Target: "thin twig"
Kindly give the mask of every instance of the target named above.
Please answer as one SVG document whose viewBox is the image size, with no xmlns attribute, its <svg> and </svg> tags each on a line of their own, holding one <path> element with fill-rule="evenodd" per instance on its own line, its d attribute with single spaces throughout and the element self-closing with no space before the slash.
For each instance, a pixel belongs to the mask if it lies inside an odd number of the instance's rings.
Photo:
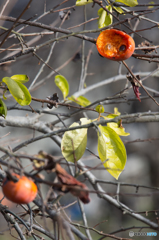
<svg viewBox="0 0 159 240">
<path fill-rule="evenodd" d="M 144 90 L 151 99 L 159 106 L 159 104 L 151 95 L 145 88 L 141 82 L 141 80 L 140 82 L 128 66 L 125 62 L 126 61 L 122 61 L 124 65 L 125 66 L 132 76 L 137 82 Z"/>
</svg>

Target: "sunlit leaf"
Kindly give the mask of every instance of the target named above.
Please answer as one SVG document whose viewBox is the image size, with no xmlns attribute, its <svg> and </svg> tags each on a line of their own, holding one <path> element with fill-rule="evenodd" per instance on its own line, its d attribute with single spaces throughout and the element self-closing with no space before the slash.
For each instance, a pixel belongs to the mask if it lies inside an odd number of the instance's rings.
<svg viewBox="0 0 159 240">
<path fill-rule="evenodd" d="M 98 21 L 98 28 L 102 28 L 107 26 L 111 24 L 112 24 L 113 20 L 112 15 L 107 13 L 103 8 L 100 8 L 98 11 L 99 18 Z M 107 9 L 111 12 L 112 12 L 112 8 L 110 4 L 109 6 L 106 6 Z"/>
<path fill-rule="evenodd" d="M 105 109 L 104 109 L 103 105 L 97 105 L 95 109 L 98 113 L 104 113 Z"/>
<path fill-rule="evenodd" d="M 7 114 L 7 108 L 4 102 L 0 99 L 0 116 L 1 116 L 5 118 Z"/>
<path fill-rule="evenodd" d="M 120 14 L 124 13 L 124 11 L 119 7 L 114 7 L 113 5 L 113 9 L 115 9 L 117 13 L 118 12 Z"/>
<path fill-rule="evenodd" d="M 117 123 L 112 123 L 114 122 L 110 123 L 107 123 L 107 126 L 113 129 L 118 135 L 123 136 L 127 136 L 131 134 L 126 132 L 125 133 L 125 128 L 121 125 Z"/>
<path fill-rule="evenodd" d="M 82 129 L 77 129 L 70 131 L 65 132 L 65 133 L 62 139 L 61 146 L 62 153 L 66 160 L 71 162 L 75 162 L 79 160 L 83 155 L 85 151 L 87 143 L 87 128 L 80 128 Z M 75 127 L 80 125 L 78 123 L 74 123 L 69 127 Z M 82 119 L 81 122 L 85 124 L 86 124 L 86 120 Z"/>
<path fill-rule="evenodd" d="M 112 118 L 112 119 L 116 117 L 118 117 L 118 115 L 114 114 L 110 114 L 106 116 L 102 116 L 104 119 L 109 120 Z"/>
<path fill-rule="evenodd" d="M 153 6 L 148 6 L 149 10 L 150 9 L 155 7 L 152 5 Z M 153 2 L 155 1 L 151 1 L 151 2 L 148 3 L 150 4 L 156 4 Z"/>
<path fill-rule="evenodd" d="M 133 7 L 137 5 L 138 5 L 138 1 L 136 0 L 117 0 L 114 2 L 119 2 L 131 7 Z"/>
<path fill-rule="evenodd" d="M 22 75 L 15 75 L 11 76 L 11 80 L 12 79 L 21 83 L 24 83 L 29 81 L 29 77 L 26 75 L 20 74 Z"/>
<path fill-rule="evenodd" d="M 21 83 L 12 79 L 9 77 L 5 77 L 2 79 L 2 83 L 3 81 L 7 86 L 10 92 L 15 99 L 19 104 L 23 106 L 25 105 L 29 105 L 31 101 L 31 96 L 27 88 Z"/>
<path fill-rule="evenodd" d="M 55 78 L 55 82 L 56 86 L 60 89 L 63 95 L 64 100 L 65 99 L 69 93 L 69 86 L 68 82 L 64 76 L 60 75 L 56 75 Z"/>
<path fill-rule="evenodd" d="M 120 115 L 121 113 L 117 110 L 119 109 L 115 107 L 114 110 L 114 114 L 116 115 Z"/>
<path fill-rule="evenodd" d="M 76 103 L 81 106 L 85 107 L 91 104 L 91 102 L 86 98 L 82 96 L 78 97 L 70 96 L 72 97 L 68 97 L 68 99 Z"/>
<path fill-rule="evenodd" d="M 118 135 L 123 136 L 127 136 L 131 134 L 126 132 L 125 133 L 125 129 L 122 125 L 122 122 L 120 121 L 117 123 L 113 123 L 115 122 L 109 123 L 107 123 L 107 126 L 113 129 Z M 120 115 L 120 111 L 119 113 L 118 108 L 114 108 L 114 114 L 110 114 L 105 117 L 106 116 L 102 116 L 103 118 L 107 120 L 112 118 L 112 119 Z"/>
<path fill-rule="evenodd" d="M 121 114 L 118 110 L 118 108 L 114 108 L 114 113 L 112 114 L 110 114 L 103 118 L 107 119 L 114 118 L 120 115 Z"/>
<path fill-rule="evenodd" d="M 101 28 L 105 26 L 105 19 L 107 15 L 107 12 L 102 8 L 101 7 L 98 11 L 98 17 L 99 15 L 98 24 L 98 28 Z"/>
<path fill-rule="evenodd" d="M 106 159 L 109 159 L 103 165 L 112 176 L 117 179 L 123 170 L 125 166 L 127 157 L 126 154 L 126 150 L 124 145 L 120 138 L 112 128 L 106 127 L 99 125 L 100 133 L 103 137 L 106 145 L 105 147 L 103 146 L 99 148 L 103 149 L 106 149 L 106 156 L 105 160 L 104 159 L 104 154 L 103 155 L 102 153 L 101 161 L 105 161 Z M 103 143 L 103 138 L 100 142 L 101 146 Z M 101 151 L 104 153 L 104 151 L 105 150 Z"/>
<path fill-rule="evenodd" d="M 100 132 L 98 132 L 98 153 L 101 160 L 103 163 L 105 161 L 107 156 L 106 155 L 106 145 L 104 137 L 102 133 Z"/>
<path fill-rule="evenodd" d="M 85 118 L 80 118 L 81 124 L 82 125 L 88 124 L 92 122 L 92 120 Z"/>
<path fill-rule="evenodd" d="M 9 90 L 5 89 L 3 91 L 3 99 L 6 100 L 7 100 L 7 97 L 5 97 L 5 93 Z"/>
<path fill-rule="evenodd" d="M 149 4 L 156 4 L 154 2 L 154 1 L 150 1 Z M 152 5 L 153 6 L 148 6 L 149 10 L 150 9 L 155 7 Z"/>
<path fill-rule="evenodd" d="M 76 6 L 80 6 L 88 4 L 93 2 L 93 0 L 77 0 L 76 2 Z"/>
</svg>

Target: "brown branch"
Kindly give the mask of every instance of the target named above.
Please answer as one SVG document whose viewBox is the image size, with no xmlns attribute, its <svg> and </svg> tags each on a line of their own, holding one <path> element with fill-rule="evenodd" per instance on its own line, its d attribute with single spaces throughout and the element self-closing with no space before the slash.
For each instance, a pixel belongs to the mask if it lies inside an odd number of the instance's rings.
<svg viewBox="0 0 159 240">
<path fill-rule="evenodd" d="M 133 53 L 132 56 L 135 57 L 139 57 L 152 58 L 159 58 L 159 55 L 155 55 L 154 53 L 154 55 L 140 54 Z"/>
<path fill-rule="evenodd" d="M 159 138 L 150 138 L 146 139 L 138 139 L 131 141 L 124 141 L 124 144 L 134 143 L 143 142 L 150 142 L 159 140 Z"/>
<path fill-rule="evenodd" d="M 94 0 L 92 1 L 95 3 L 96 3 L 104 9 L 107 13 L 111 15 L 119 22 L 120 22 L 120 19 L 106 8 L 106 7 L 103 6 L 102 1 Z M 124 26 L 130 30 L 132 30 L 130 31 L 136 34 L 140 37 L 144 38 L 145 40 L 145 38 L 140 35 L 141 34 L 136 33 L 136 31 L 134 31 L 128 26 L 124 23 L 123 22 L 123 26 Z"/>
<path fill-rule="evenodd" d="M 6 58 L 5 59 L 1 59 L 0 61 L 0 65 L 2 65 L 8 62 L 8 61 L 12 61 L 16 60 L 16 58 L 27 54 L 32 53 L 34 52 L 34 48 L 31 48 L 24 51 L 21 51 L 14 55 Z"/>
<path fill-rule="evenodd" d="M 31 2 L 33 1 L 31 0 L 29 2 L 22 12 L 19 16 L 15 21 L 13 25 L 8 31 L 8 32 L 0 44 L 0 48 L 3 44 L 7 39 L 13 29 L 15 28 L 16 24 L 18 21 L 30 6 Z"/>
<path fill-rule="evenodd" d="M 132 76 L 143 89 L 152 100 L 159 106 L 159 104 L 151 95 L 145 88 L 143 85 L 137 78 L 133 73 L 126 63 L 124 62 L 126 61 L 122 61 L 124 65 Z"/>
<path fill-rule="evenodd" d="M 37 22 L 27 21 L 23 19 L 19 19 L 17 22 L 22 24 L 26 24 L 32 26 L 41 28 L 49 30 L 54 32 L 58 32 L 66 34 L 73 34 L 77 37 L 91 42 L 93 43 L 97 42 L 95 41 L 97 40 L 91 37 L 85 36 L 77 33 L 73 33 L 73 32 L 68 30 L 56 27 L 52 27 L 48 25 L 41 23 Z M 16 18 L 7 16 L 0 16 L 0 19 L 3 20 L 14 22 L 16 21 Z"/>
<path fill-rule="evenodd" d="M 79 109 L 88 110 L 92 111 L 97 112 L 97 111 L 91 108 L 76 106 L 64 103 L 57 102 L 52 100 L 39 99 L 32 97 L 32 100 L 37 102 L 46 103 L 50 104 L 56 107 L 58 105 L 62 106 L 66 106 L 68 108 L 74 108 Z"/>
</svg>

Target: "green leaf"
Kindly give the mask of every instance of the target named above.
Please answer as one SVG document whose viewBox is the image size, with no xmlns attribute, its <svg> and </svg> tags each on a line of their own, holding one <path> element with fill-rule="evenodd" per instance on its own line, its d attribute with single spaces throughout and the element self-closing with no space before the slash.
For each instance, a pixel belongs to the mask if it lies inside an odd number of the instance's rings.
<svg viewBox="0 0 159 240">
<path fill-rule="evenodd" d="M 62 139 L 61 146 L 62 153 L 66 160 L 74 163 L 80 159 L 83 155 L 85 151 L 87 143 L 87 128 L 80 128 L 82 129 L 77 129 L 70 131 L 65 132 L 65 133 Z M 75 127 L 80 125 L 78 123 L 74 123 L 69 127 Z M 84 119 L 80 120 L 85 124 L 86 120 L 82 120 Z"/>
<path fill-rule="evenodd" d="M 102 152 L 99 156 L 100 158 L 101 156 L 101 161 L 105 161 L 107 158 L 108 160 L 103 165 L 112 176 L 117 179 L 123 170 L 125 166 L 127 157 L 126 154 L 126 150 L 124 145 L 120 138 L 113 129 L 99 125 L 100 133 L 104 139 L 104 144 L 103 142 L 103 138 L 101 141 L 100 139 L 100 145 L 104 145 L 105 142 L 106 147 L 102 146 L 100 146 L 100 149 L 107 149 L 106 150 L 106 156 L 104 160 L 104 152 L 105 150 L 99 151 Z"/>
<path fill-rule="evenodd" d="M 149 4 L 155 4 L 154 1 L 150 1 L 152 2 L 149 2 Z M 154 8 L 154 6 L 148 6 L 149 9 Z"/>
<path fill-rule="evenodd" d="M 124 11 L 119 7 L 114 7 L 113 5 L 113 9 L 120 14 L 124 13 Z"/>
<path fill-rule="evenodd" d="M 1 116 L 5 118 L 7 114 L 7 108 L 4 102 L 0 99 L 0 116 Z"/>
<path fill-rule="evenodd" d="M 5 89 L 3 91 L 3 99 L 6 100 L 7 100 L 7 97 L 5 97 L 5 93 L 9 90 Z"/>
<path fill-rule="evenodd" d="M 137 5 L 138 5 L 138 1 L 136 0 L 117 0 L 114 2 L 119 2 L 131 7 L 133 7 Z"/>
<path fill-rule="evenodd" d="M 28 82 L 29 81 L 29 77 L 26 75 L 22 75 L 24 74 L 20 75 L 15 75 L 11 76 L 11 80 L 12 79 L 18 82 L 23 83 Z"/>
<path fill-rule="evenodd" d="M 27 88 L 21 83 L 12 79 L 13 78 L 8 77 L 4 77 L 2 80 L 2 82 L 4 82 L 7 86 L 10 92 L 15 99 L 19 104 L 23 106 L 25 105 L 29 105 L 31 101 L 31 96 Z"/>
<path fill-rule="evenodd" d="M 114 114 L 110 114 L 106 116 L 102 116 L 104 119 L 109 120 L 112 118 L 112 119 L 116 117 L 118 117 L 118 115 Z"/>
<path fill-rule="evenodd" d="M 83 125 L 88 124 L 92 122 L 92 120 L 85 118 L 80 118 L 81 124 Z"/>
<path fill-rule="evenodd" d="M 64 76 L 60 75 L 56 75 L 55 78 L 55 82 L 56 86 L 60 89 L 63 95 L 64 100 L 65 99 L 69 93 L 69 86 L 68 82 Z"/>
<path fill-rule="evenodd" d="M 122 122 L 120 121 L 117 123 L 113 123 L 115 122 L 109 123 L 107 123 L 107 126 L 113 129 L 118 135 L 122 136 L 126 136 L 130 135 L 130 133 L 126 133 L 125 130 L 126 129 L 122 126 Z M 111 119 L 112 117 L 112 119 L 120 115 L 121 114 L 118 110 L 118 108 L 114 108 L 114 114 L 107 115 L 106 117 L 101 116 L 103 117 L 103 118 L 107 120 L 107 119 Z"/>
<path fill-rule="evenodd" d="M 114 118 L 120 115 L 121 114 L 118 110 L 118 108 L 114 108 L 114 113 L 112 114 L 110 114 L 103 118 L 107 119 Z"/>
<path fill-rule="evenodd" d="M 80 6 L 88 4 L 93 2 L 93 0 L 77 0 L 76 2 L 76 6 Z"/>
<path fill-rule="evenodd" d="M 105 26 L 105 19 L 107 15 L 107 12 L 102 8 L 101 7 L 98 11 L 98 17 L 99 15 L 98 24 L 98 28 L 101 28 Z"/>
<path fill-rule="evenodd" d="M 77 97 L 72 96 L 70 97 L 68 97 L 68 99 L 76 103 L 81 106 L 85 107 L 91 104 L 91 102 L 86 98 L 82 96 L 75 98 Z"/>
<path fill-rule="evenodd" d="M 114 110 L 114 114 L 116 115 L 120 115 L 121 113 L 117 110 L 119 109 L 115 107 Z"/>
<path fill-rule="evenodd" d="M 104 113 L 105 109 L 104 109 L 103 105 L 97 105 L 95 109 L 98 113 Z"/>
<path fill-rule="evenodd" d="M 113 129 L 118 135 L 123 136 L 127 136 L 131 134 L 126 132 L 125 133 L 125 128 L 121 125 L 117 123 L 107 123 L 107 126 Z"/>
<path fill-rule="evenodd" d="M 107 12 L 102 8 L 101 7 L 98 11 L 99 18 L 98 21 L 98 28 L 102 28 L 107 26 L 111 24 L 112 24 L 113 20 L 112 16 L 111 14 L 107 14 Z M 107 9 L 111 12 L 112 12 L 112 8 L 110 4 L 109 6 L 106 6 Z"/>
<path fill-rule="evenodd" d="M 105 161 L 107 156 L 106 155 L 106 145 L 104 137 L 102 133 L 100 132 L 98 132 L 98 153 L 101 160 L 103 163 Z"/>
</svg>

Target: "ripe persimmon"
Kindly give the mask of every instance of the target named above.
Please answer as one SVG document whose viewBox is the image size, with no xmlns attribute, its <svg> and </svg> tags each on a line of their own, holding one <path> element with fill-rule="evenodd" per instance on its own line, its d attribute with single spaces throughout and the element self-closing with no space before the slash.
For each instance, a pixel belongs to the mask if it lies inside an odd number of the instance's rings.
<svg viewBox="0 0 159 240">
<path fill-rule="evenodd" d="M 11 201 L 18 204 L 26 204 L 34 200 L 36 196 L 37 192 L 37 187 L 35 183 L 30 179 L 25 176 L 21 176 L 17 174 L 14 173 L 11 175 L 15 176 L 18 180 L 19 181 L 15 182 L 12 180 L 7 179 L 9 178 L 5 178 L 3 182 L 2 189 L 5 197 Z"/>
<path fill-rule="evenodd" d="M 100 55 L 102 55 L 102 56 L 115 61 L 122 61 L 127 59 L 133 54 L 135 47 L 135 43 L 132 37 L 125 33 L 125 32 L 115 29 L 109 29 L 101 32 L 97 39 L 96 43 L 97 49 Z"/>
<path fill-rule="evenodd" d="M 5 205 L 10 208 L 13 208 L 14 206 L 13 202 L 9 201 L 4 195 L 2 191 L 0 189 L 0 202 L 4 205 Z M 3 200 L 2 201 L 2 199 L 3 199 Z"/>
</svg>

